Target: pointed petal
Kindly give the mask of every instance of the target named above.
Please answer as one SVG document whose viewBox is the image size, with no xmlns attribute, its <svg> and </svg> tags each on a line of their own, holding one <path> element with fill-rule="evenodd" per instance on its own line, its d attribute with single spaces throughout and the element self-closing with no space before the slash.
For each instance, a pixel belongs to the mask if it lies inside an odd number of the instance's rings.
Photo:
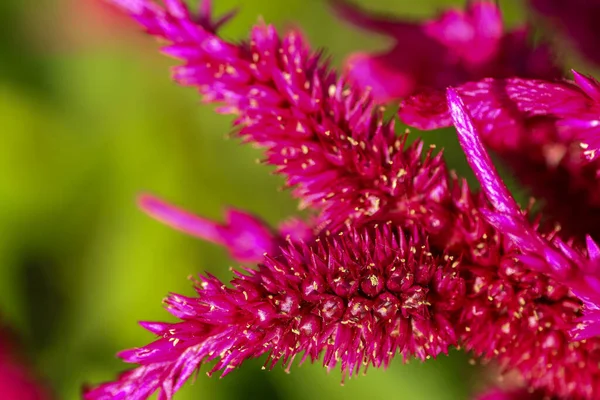
<svg viewBox="0 0 600 400">
<path fill-rule="evenodd" d="M 485 149 L 478 131 L 473 124 L 473 120 L 455 89 L 448 89 L 447 93 L 449 106 L 452 119 L 457 130 L 458 137 L 461 145 L 465 153 L 469 164 L 473 170 L 481 185 L 483 190 L 494 207 L 501 213 L 514 216 L 518 216 L 521 214 L 518 206 L 508 189 L 498 174 L 493 164 L 489 155 Z"/>
<path fill-rule="evenodd" d="M 219 244 L 223 244 L 223 239 L 218 229 L 219 225 L 210 220 L 202 218 L 187 212 L 150 195 L 141 195 L 138 200 L 139 207 L 146 213 L 152 217 L 175 229 L 211 242 Z"/>
<path fill-rule="evenodd" d="M 573 74 L 575 83 L 591 98 L 596 101 L 600 101 L 600 83 L 595 79 L 589 75 L 585 75 L 580 73 L 575 70 L 571 70 Z"/>
<path fill-rule="evenodd" d="M 596 262 L 600 261 L 600 246 L 595 242 L 591 236 L 587 235 L 586 236 L 586 244 L 589 261 Z"/>
</svg>

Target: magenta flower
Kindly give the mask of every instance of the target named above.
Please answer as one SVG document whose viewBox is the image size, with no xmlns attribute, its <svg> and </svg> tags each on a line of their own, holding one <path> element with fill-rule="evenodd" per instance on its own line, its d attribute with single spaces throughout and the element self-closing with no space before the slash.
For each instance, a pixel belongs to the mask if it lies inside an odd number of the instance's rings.
<svg viewBox="0 0 600 400">
<path fill-rule="evenodd" d="M 242 263 L 256 263 L 262 261 L 265 254 L 275 254 L 280 246 L 287 240 L 309 242 L 313 236 L 312 230 L 300 220 L 291 219 L 282 224 L 278 233 L 273 232 L 269 226 L 252 215 L 240 210 L 230 209 L 226 210 L 226 222 L 222 224 L 194 215 L 170 205 L 157 198 L 147 195 L 142 195 L 139 200 L 140 207 L 147 213 L 158 220 L 174 228 L 207 241 L 226 247 L 232 258 Z"/>
<path fill-rule="evenodd" d="M 445 88 L 469 81 L 490 77 L 500 78 L 513 76 L 539 78 L 551 78 L 560 76 L 560 72 L 554 65 L 548 48 L 542 45 L 535 48 L 530 45 L 527 27 L 520 27 L 508 33 L 504 32 L 500 10 L 493 1 L 479 0 L 467 2 L 466 11 L 452 9 L 444 12 L 436 19 L 422 23 L 391 19 L 387 16 L 370 15 L 343 0 L 331 0 L 337 13 L 344 19 L 362 28 L 391 37 L 397 42 L 388 53 L 373 55 L 361 53 L 352 55 L 347 62 L 349 76 L 361 89 L 370 88 L 376 100 L 385 102 L 422 92 L 443 97 Z"/>
<path fill-rule="evenodd" d="M 240 137 L 266 150 L 266 161 L 284 175 L 295 196 L 315 214 L 314 232 L 300 225 L 298 240 L 285 227 L 275 232 L 245 212 L 231 212 L 223 225 L 185 213 L 152 198 L 142 198 L 142 208 L 175 228 L 226 246 L 237 260 L 257 261 L 260 265 L 237 273 L 230 288 L 212 276 L 201 277 L 195 298 L 172 294 L 165 303 L 179 323 L 141 323 L 159 337 L 153 344 L 121 353 L 123 360 L 139 365 L 116 380 L 87 391 L 86 399 L 145 399 L 158 390 L 160 398 L 168 400 L 203 363 L 218 360 L 212 371 L 230 372 L 247 359 L 267 354 L 267 368 L 281 361 L 289 366 L 295 357 L 315 361 L 321 354 L 328 370 L 340 363 L 344 376 L 352 376 L 365 366 L 386 367 L 396 353 L 425 359 L 446 353 L 450 346 L 465 348 L 484 360 L 495 360 L 504 372 L 517 372 L 528 388 L 565 399 L 594 399 L 600 397 L 600 312 L 599 249 L 592 237 L 569 241 L 555 225 L 518 206 L 493 167 L 482 141 L 499 140 L 517 149 L 523 121 L 542 121 L 541 138 L 533 136 L 525 150 L 541 151 L 533 143 L 576 139 L 572 132 L 559 129 L 559 123 L 593 108 L 593 81 L 584 81 L 583 90 L 570 83 L 512 78 L 465 84 L 449 91 L 450 114 L 446 100 L 436 102 L 448 124 L 452 118 L 467 157 L 482 187 L 482 193 L 474 193 L 463 179 L 448 171 L 441 153 L 423 152 L 422 141 L 406 146 L 407 135 L 398 137 L 370 96 L 336 76 L 295 30 L 280 37 L 272 27 L 261 24 L 252 29 L 249 41 L 235 44 L 219 39 L 206 2 L 199 17 L 192 15 L 180 0 L 164 0 L 164 8 L 147 0 L 113 0 L 151 33 L 169 43 L 163 51 L 184 61 L 174 72 L 175 81 L 197 88 L 205 101 L 220 103 L 219 112 L 235 114 Z M 443 34 L 448 47 L 456 48 L 456 22 L 474 28 L 496 9 L 488 3 L 472 3 L 467 14 L 448 14 L 431 26 L 450 30 Z M 462 57 L 472 65 L 493 49 L 490 33 L 465 42 L 479 51 Z M 594 162 L 582 162 L 579 154 L 575 166 L 590 169 Z M 496 91 L 496 82 L 509 83 L 507 93 Z M 435 96 L 445 99 L 442 87 Z M 280 246 L 289 233 L 289 243 Z"/>
<path fill-rule="evenodd" d="M 572 235 L 582 241 L 587 233 L 596 239 L 600 239 L 600 187 L 597 179 L 598 161 L 594 158 L 599 144 L 597 127 L 600 108 L 597 82 L 574 71 L 575 81 L 547 81 L 512 78 L 503 80 L 487 79 L 462 85 L 456 88 L 473 118 L 486 144 L 504 161 L 514 174 L 536 197 L 545 200 L 544 212 L 558 220 L 566 235 Z M 426 129 L 448 126 L 452 124 L 442 99 L 417 95 L 404 101 L 400 113 L 403 119 L 410 124 L 419 128 Z"/>
<path fill-rule="evenodd" d="M 525 270 L 539 272 L 551 278 L 554 282 L 539 277 L 535 280 L 545 288 L 548 303 L 535 311 L 533 320 L 525 318 L 525 323 L 543 332 L 553 326 L 562 326 L 564 330 L 569 330 L 569 324 L 578 321 L 573 319 L 572 311 L 579 313 L 580 305 L 571 301 L 561 285 L 567 285 L 583 305 L 583 317 L 575 327 L 573 338 L 580 340 L 594 337 L 590 351 L 600 345 L 597 335 L 600 331 L 600 271 L 598 267 L 600 248 L 589 238 L 586 252 L 578 251 L 560 239 L 556 232 L 540 233 L 529 223 L 500 179 L 485 150 L 478 132 L 465 106 L 455 90 L 448 89 L 449 104 L 461 144 L 471 166 L 494 210 L 480 209 L 486 220 L 500 232 L 504 233 L 510 244 L 516 248 L 510 251 L 510 258 L 500 261 L 500 270 L 504 270 L 510 280 L 524 266 Z M 600 366 L 591 364 L 586 357 L 594 357 L 593 352 L 589 354 L 570 354 L 569 359 L 576 356 L 580 365 L 567 367 L 565 361 L 555 364 L 556 355 L 527 342 L 529 334 L 514 330 L 514 324 L 523 325 L 514 319 L 522 319 L 532 310 L 529 295 L 539 296 L 530 288 L 524 291 L 520 290 L 518 302 L 513 304 L 514 310 L 503 318 L 494 318 L 495 322 L 507 324 L 500 329 L 512 335 L 513 345 L 509 348 L 509 343 L 498 342 L 497 337 L 488 351 L 496 352 L 501 360 L 519 367 L 534 389 L 542 382 L 565 373 L 567 369 L 595 370 L 594 374 L 600 373 Z M 582 380 L 575 390 L 557 380 L 551 381 L 550 392 L 562 396 L 579 396 L 587 398 L 600 388 L 596 378 Z M 550 329 L 543 344 L 555 350 L 565 345 L 571 347 L 564 335 Z M 465 339 L 467 348 L 477 349 L 480 345 L 489 345 L 486 333 L 477 329 Z M 507 285 L 502 284 L 502 289 L 505 293 L 501 296 L 493 296 L 490 301 L 503 301 L 507 296 Z M 481 318 L 465 318 L 480 324 L 486 320 Z M 473 312 L 481 313 L 483 309 L 474 307 Z M 521 283 L 527 281 L 522 278 L 517 281 Z M 543 367 L 543 374 L 536 370 Z M 486 284 L 482 281 L 480 286 L 485 288 Z"/>
<path fill-rule="evenodd" d="M 213 276 L 202 277 L 196 284 L 197 297 L 191 298 L 173 294 L 165 300 L 168 311 L 182 321 L 175 323 L 142 322 L 142 326 L 161 337 L 148 346 L 122 352 L 120 356 L 126 361 L 141 365 L 122 375 L 117 382 L 104 384 L 86 393 L 85 399 L 145 399 L 158 390 L 160 399 L 169 399 L 201 365 L 214 359 L 219 360 L 208 374 L 221 370 L 225 376 L 247 359 L 269 354 L 265 366 L 271 368 L 279 361 L 289 365 L 302 352 L 302 362 L 308 358 L 314 361 L 323 356 L 323 365 L 330 370 L 339 364 L 344 375 L 352 376 L 368 366 L 386 367 L 397 352 L 408 358 L 414 356 L 423 359 L 447 352 L 458 341 L 452 327 L 464 297 L 464 283 L 455 271 L 456 265 L 447 258 L 433 256 L 419 232 L 405 233 L 386 225 L 322 239 L 312 246 L 292 245 L 283 250 L 283 256 L 276 258 L 267 257 L 259 268 L 237 273 L 230 289 Z"/>
<path fill-rule="evenodd" d="M 593 63 L 600 66 L 600 55 L 597 50 L 600 46 L 600 29 L 596 23 L 600 17 L 600 1 L 596 0 L 572 0 L 567 2 L 560 0 L 527 0 L 534 11 L 545 19 L 550 29 L 556 30 L 566 37 L 571 45 L 575 47 L 584 58 Z"/>
<path fill-rule="evenodd" d="M 525 137 L 534 130 L 542 131 L 537 136 L 546 135 L 537 139 L 536 147 L 542 147 L 552 141 L 560 141 L 565 145 L 572 143 L 579 143 L 585 158 L 592 162 L 596 157 L 598 129 L 600 106 L 600 84 L 593 78 L 573 71 L 575 81 L 549 81 L 512 78 L 502 80 L 488 79 L 456 86 L 458 92 L 464 100 L 474 118 L 481 126 L 482 135 L 495 147 L 501 146 L 514 151 L 515 147 L 524 145 Z M 453 125 L 451 119 L 444 108 L 445 100 L 439 96 L 433 97 L 426 93 L 407 98 L 401 105 L 400 116 L 409 125 L 422 129 L 434 129 Z M 548 164 L 555 165 L 559 163 L 564 155 L 564 151 L 558 155 L 546 154 Z M 503 135 L 492 135 L 501 131 Z"/>
</svg>

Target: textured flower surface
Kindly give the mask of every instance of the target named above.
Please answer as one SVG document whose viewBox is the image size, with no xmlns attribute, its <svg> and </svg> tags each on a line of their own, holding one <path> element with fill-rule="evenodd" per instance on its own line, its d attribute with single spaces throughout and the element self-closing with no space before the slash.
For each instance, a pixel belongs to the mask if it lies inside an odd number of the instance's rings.
<svg viewBox="0 0 600 400">
<path fill-rule="evenodd" d="M 600 237 L 600 189 L 597 178 L 600 165 L 596 157 L 599 131 L 596 127 L 600 113 L 598 83 L 594 79 L 574 72 L 575 81 L 548 81 L 513 78 L 503 80 L 489 79 L 467 83 L 456 88 L 468 109 L 484 141 L 506 164 L 523 184 L 530 189 L 533 195 L 545 202 L 545 214 L 553 216 L 563 228 L 564 234 L 573 236 L 581 241 L 588 234 L 598 241 Z M 452 122 L 445 110 L 444 100 L 438 97 L 433 104 L 431 98 L 422 99 L 417 95 L 405 101 L 400 112 L 405 122 L 422 129 L 450 126 Z"/>
<path fill-rule="evenodd" d="M 174 294 L 165 300 L 168 311 L 182 321 L 173 324 L 145 322 L 141 325 L 161 338 L 148 346 L 123 352 L 119 355 L 126 361 L 139 364 L 138 368 L 123 374 L 117 382 L 105 384 L 86 393 L 86 399 L 145 399 L 159 389 L 161 398 L 170 398 L 203 363 L 219 358 L 211 373 L 222 369 L 225 376 L 246 359 L 268 354 L 265 366 L 271 368 L 279 361 L 289 364 L 302 352 L 302 360 L 309 358 L 314 362 L 323 354 L 323 363 L 329 370 L 340 364 L 344 375 L 351 376 L 370 365 L 378 367 L 387 366 L 395 354 L 400 353 L 406 358 L 414 356 L 423 359 L 447 352 L 457 341 L 452 322 L 462 305 L 465 290 L 464 283 L 457 273 L 457 263 L 446 257 L 433 255 L 418 232 L 406 233 L 386 225 L 380 227 L 368 228 L 318 240 L 313 246 L 291 245 L 284 249 L 280 258 L 268 258 L 257 268 L 239 272 L 229 288 L 212 276 L 201 277 L 196 285 L 197 297 L 187 297 Z"/>
<path fill-rule="evenodd" d="M 562 241 L 555 232 L 541 233 L 527 221 L 498 175 L 484 147 L 467 109 L 455 90 L 448 89 L 449 104 L 460 141 L 468 160 L 494 210 L 481 209 L 486 220 L 500 232 L 504 233 L 507 244 L 498 263 L 498 270 L 491 274 L 482 273 L 474 278 L 474 300 L 479 296 L 482 303 L 473 305 L 472 316 L 464 319 L 477 326 L 466 325 L 465 347 L 488 356 L 495 354 L 502 365 L 519 369 L 532 388 L 542 388 L 555 395 L 578 398 L 594 398 L 600 389 L 598 356 L 600 349 L 598 310 L 600 303 L 600 281 L 597 267 L 599 247 L 589 238 L 586 251 L 577 251 Z M 482 324 L 497 323 L 498 329 L 492 341 Z M 574 342 L 567 332 L 574 327 Z M 486 301 L 495 305 L 491 310 L 484 304 Z M 576 318 L 582 310 L 584 314 L 583 320 Z M 577 377 L 577 381 L 571 381 L 570 374 Z M 482 291 L 488 295 L 487 300 L 481 296 Z M 492 295 L 490 290 L 499 290 Z M 570 295 L 568 287 L 575 296 Z"/>
<path fill-rule="evenodd" d="M 331 0 L 335 10 L 342 18 L 362 28 L 391 37 L 397 42 L 388 53 L 373 55 L 361 53 L 349 57 L 348 66 L 351 79 L 362 88 L 371 88 L 376 99 L 383 102 L 425 91 L 428 96 L 439 96 L 443 98 L 445 88 L 469 81 L 490 77 L 502 78 L 511 76 L 546 78 L 559 76 L 559 71 L 555 68 L 548 48 L 544 46 L 532 47 L 529 43 L 527 28 L 521 27 L 509 32 L 504 32 L 500 10 L 493 1 L 479 0 L 467 2 L 466 10 L 452 9 L 444 12 L 436 19 L 422 23 L 394 19 L 381 15 L 371 15 L 343 0 Z"/>
<path fill-rule="evenodd" d="M 162 51 L 184 61 L 173 70 L 176 82 L 197 88 L 205 101 L 219 103 L 219 112 L 235 114 L 240 137 L 266 150 L 266 163 L 275 166 L 293 192 L 316 216 L 311 233 L 298 224 L 283 226 L 278 233 L 243 211 L 230 212 L 223 225 L 191 215 L 153 198 L 143 198 L 141 204 L 148 213 L 173 227 L 226 246 L 237 260 L 258 262 L 260 266 L 239 271 L 229 287 L 210 275 L 197 281 L 195 298 L 172 294 L 165 303 L 179 323 L 141 323 L 160 338 L 152 344 L 121 353 L 121 358 L 139 367 L 85 393 L 87 399 L 143 399 L 158 391 L 167 400 L 206 362 L 217 361 L 210 373 L 220 370 L 226 375 L 245 360 L 267 354 L 267 368 L 281 361 L 289 366 L 296 356 L 314 361 L 321 357 L 328 370 L 340 364 L 344 376 L 352 376 L 368 365 L 387 366 L 395 354 L 428 359 L 459 345 L 486 361 L 496 360 L 503 372 L 518 372 L 527 388 L 564 399 L 595 399 L 600 397 L 600 284 L 597 266 L 600 256 L 593 229 L 586 231 L 583 221 L 573 221 L 578 236 L 572 241 L 553 223 L 520 208 L 498 175 L 482 142 L 497 141 L 510 149 L 541 152 L 540 163 L 562 165 L 567 156 L 540 144 L 576 141 L 592 146 L 564 126 L 568 119 L 594 113 L 596 82 L 576 74 L 576 84 L 517 78 L 491 79 L 460 85 L 446 97 L 441 83 L 422 104 L 435 105 L 437 114 L 422 117 L 430 126 L 453 123 L 469 162 L 483 189 L 479 195 L 446 167 L 441 153 L 425 152 L 421 141 L 407 145 L 407 134 L 397 137 L 392 123 L 386 121 L 370 94 L 336 76 L 295 30 L 280 37 L 275 29 L 262 23 L 252 29 L 249 41 L 232 44 L 215 34 L 223 19 L 214 22 L 205 1 L 198 16 L 192 15 L 180 0 L 164 0 L 164 7 L 146 0 L 112 0 L 154 35 L 169 43 Z M 503 39 L 496 8 L 490 2 L 472 2 L 466 14 L 450 12 L 426 26 L 467 66 L 484 62 Z M 581 203 L 583 218 L 593 219 L 594 189 L 583 187 L 589 178 L 595 184 L 594 161 L 582 161 L 580 148 L 571 157 L 566 182 L 571 197 L 578 187 L 588 196 Z M 523 123 L 539 124 L 539 134 L 522 142 L 524 135 L 537 130 L 521 131 Z M 340 10 L 357 18 L 367 18 L 345 3 L 337 3 Z M 543 198 L 551 209 L 565 199 Z M 587 171 L 593 171 L 571 182 L 570 175 Z M 457 25 L 463 26 L 468 40 L 458 34 Z M 289 234 L 289 244 L 280 245 Z"/>
<path fill-rule="evenodd" d="M 223 103 L 218 112 L 232 113 L 238 116 L 235 123 L 242 138 L 266 149 L 266 163 L 275 166 L 277 172 L 283 174 L 303 206 L 320 210 L 319 226 L 335 229 L 349 221 L 360 221 L 419 218 L 423 206 L 431 202 L 430 209 L 437 210 L 445 192 L 444 167 L 441 157 L 427 151 L 423 160 L 423 146 L 420 140 L 406 147 L 406 136 L 397 137 L 392 123 L 383 121 L 381 110 L 377 109 L 369 94 L 350 90 L 342 79 L 338 79 L 316 52 L 312 52 L 298 32 L 292 31 L 280 38 L 273 27 L 260 24 L 252 29 L 249 43 L 233 44 L 220 40 L 195 19 L 179 1 L 165 2 L 166 10 L 149 1 L 112 0 L 126 10 L 152 34 L 172 42 L 162 51 L 184 60 L 185 64 L 174 68 L 174 79 L 181 84 L 197 87 L 206 102 Z M 444 212 L 440 209 L 440 215 L 430 219 L 432 230 L 443 228 Z"/>
<path fill-rule="evenodd" d="M 256 263 L 262 261 L 266 253 L 274 255 L 278 249 L 286 240 L 307 242 L 311 240 L 313 236 L 311 228 L 302 221 L 295 219 L 291 219 L 281 224 L 279 232 L 275 232 L 264 222 L 249 213 L 235 209 L 227 209 L 226 214 L 226 223 L 218 223 L 189 213 L 173 206 L 155 197 L 148 195 L 142 195 L 139 199 L 140 208 L 153 217 L 176 229 L 227 248 L 233 259 L 243 263 Z"/>
</svg>

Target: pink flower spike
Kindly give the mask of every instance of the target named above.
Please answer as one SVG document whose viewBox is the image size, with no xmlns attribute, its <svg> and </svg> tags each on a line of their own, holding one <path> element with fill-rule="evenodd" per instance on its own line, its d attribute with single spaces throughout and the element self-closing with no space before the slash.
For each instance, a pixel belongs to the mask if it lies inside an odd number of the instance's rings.
<svg viewBox="0 0 600 400">
<path fill-rule="evenodd" d="M 218 244 L 227 248 L 233 258 L 242 263 L 252 263 L 261 261 L 266 253 L 271 253 L 277 249 L 277 238 L 266 224 L 248 213 L 233 208 L 226 211 L 226 222 L 222 224 L 194 215 L 171 205 L 155 197 L 148 195 L 141 195 L 138 201 L 140 208 L 147 214 L 173 228 L 204 240 Z"/>
<path fill-rule="evenodd" d="M 454 89 L 450 88 L 447 91 L 447 97 L 451 115 L 456 128 L 459 140 L 469 163 L 488 198 L 497 211 L 501 213 L 513 216 L 521 216 L 521 211 L 508 189 L 498 174 L 482 142 L 479 134 L 467 109 L 458 94 Z"/>
<path fill-rule="evenodd" d="M 235 272 L 235 277 L 228 286 L 213 276 L 202 276 L 195 283 L 196 296 L 190 297 L 172 294 L 165 301 L 167 310 L 180 320 L 175 323 L 143 323 L 144 327 L 158 336 L 154 342 L 146 346 L 124 351 L 118 354 L 125 362 L 137 364 L 136 368 L 123 374 L 115 381 L 102 384 L 84 393 L 85 400 L 107 400 L 112 399 L 145 400 L 158 390 L 160 399 L 170 400 L 189 378 L 206 363 L 216 360 L 208 375 L 221 370 L 223 377 L 235 370 L 246 360 L 267 354 L 265 369 L 272 369 L 279 361 L 289 369 L 295 358 L 314 362 L 320 359 L 328 371 L 340 365 L 343 377 L 353 377 L 370 366 L 385 368 L 397 354 L 406 359 L 414 357 L 423 360 L 446 353 L 458 343 L 454 327 L 465 300 L 464 280 L 456 274 L 457 263 L 444 254 L 434 255 L 420 231 L 405 232 L 387 225 L 349 231 L 342 236 L 334 235 L 312 244 L 288 245 L 277 258 L 268 257 L 257 267 Z"/>
</svg>

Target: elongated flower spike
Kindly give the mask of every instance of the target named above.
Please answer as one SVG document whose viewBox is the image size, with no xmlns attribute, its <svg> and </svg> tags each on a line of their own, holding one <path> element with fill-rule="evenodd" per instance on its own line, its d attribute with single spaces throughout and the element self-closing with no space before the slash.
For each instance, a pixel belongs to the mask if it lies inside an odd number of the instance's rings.
<svg viewBox="0 0 600 400">
<path fill-rule="evenodd" d="M 298 220 L 289 220 L 282 225 L 280 233 L 273 232 L 268 225 L 251 214 L 235 209 L 228 209 L 225 214 L 226 223 L 218 223 L 211 220 L 194 215 L 166 203 L 158 198 L 148 195 L 142 195 L 139 199 L 139 204 L 142 210 L 154 218 L 176 229 L 210 242 L 226 247 L 234 259 L 242 263 L 257 263 L 263 260 L 265 254 L 276 254 L 279 247 L 287 240 L 309 242 L 312 238 L 312 231 L 306 224 Z"/>
<path fill-rule="evenodd" d="M 419 332 L 407 336 L 415 340 L 404 354 L 435 355 L 454 342 L 486 360 L 497 360 L 503 370 L 517 370 L 529 386 L 559 397 L 592 400 L 600 393 L 600 338 L 571 342 L 568 333 L 581 315 L 584 300 L 573 295 L 566 285 L 549 277 L 554 269 L 568 275 L 574 259 L 591 260 L 584 250 L 560 240 L 557 230 L 544 230 L 528 220 L 505 192 L 499 191 L 491 206 L 484 196 L 473 194 L 463 180 L 448 174 L 442 156 L 430 153 L 421 161 L 422 143 L 404 147 L 405 137 L 397 138 L 391 125 L 384 121 L 368 95 L 338 79 L 295 31 L 280 37 L 273 28 L 262 24 L 254 28 L 249 43 L 233 44 L 224 41 L 199 24 L 179 0 L 170 0 L 164 8 L 144 0 L 127 9 L 151 33 L 170 42 L 165 51 L 184 60 L 185 65 L 175 68 L 175 80 L 197 88 L 207 101 L 221 103 L 220 112 L 235 113 L 242 138 L 266 148 L 267 162 L 277 167 L 302 203 L 320 213 L 318 224 L 326 238 L 311 245 L 293 244 L 235 279 L 231 290 L 211 277 L 202 278 L 198 299 L 172 295 L 166 306 L 183 321 L 180 325 L 144 322 L 144 326 L 161 337 L 155 344 L 123 353 L 124 359 L 141 365 L 115 382 L 88 391 L 88 398 L 143 397 L 159 389 L 168 398 L 203 361 L 223 357 L 216 366 L 229 372 L 246 358 L 261 355 L 265 346 L 274 350 L 270 360 L 290 361 L 295 344 L 287 341 L 298 329 L 292 321 L 292 335 L 284 336 L 287 317 L 279 314 L 282 296 L 307 289 L 295 279 L 332 267 L 335 273 L 309 285 L 329 301 L 352 292 L 361 300 L 383 283 L 387 288 L 390 277 L 371 279 L 370 269 L 387 266 L 388 262 L 360 262 L 358 267 L 338 269 L 342 262 L 329 264 L 317 262 L 322 256 L 299 259 L 296 255 L 319 253 L 321 248 L 340 250 L 351 261 L 380 250 L 382 240 L 370 233 L 370 223 L 391 220 L 390 229 L 413 239 L 415 246 L 408 248 L 416 257 L 426 235 L 430 246 L 420 250 L 427 256 L 449 264 L 460 284 L 447 286 L 462 306 L 455 311 L 433 312 L 439 301 L 422 300 L 423 290 L 409 291 L 408 301 L 416 306 L 415 315 L 434 317 L 437 332 L 447 332 L 443 340 L 421 334 L 433 324 L 409 324 Z M 352 358 L 339 343 L 383 349 L 377 337 L 367 336 L 360 343 L 337 330 L 336 337 L 323 342 L 326 367 L 333 367 L 335 359 L 349 375 L 365 352 Z M 332 303 L 302 297 L 299 312 L 321 318 L 319 328 L 325 326 L 331 310 L 354 309 L 351 297 Z M 275 335 L 264 337 L 268 329 L 237 331 L 251 322 L 250 326 L 273 328 Z M 491 186 L 500 187 L 492 170 L 486 170 Z M 495 229 L 493 216 L 512 229 Z M 413 282 L 417 275 L 408 271 L 405 282 Z M 305 259 L 318 267 L 301 269 Z M 497 204 L 511 213 L 498 214 Z M 590 272 L 594 263 L 582 263 Z"/>
<path fill-rule="evenodd" d="M 324 366 L 329 369 L 341 364 L 342 374 L 350 377 L 369 366 L 386 367 L 396 354 L 423 359 L 447 352 L 458 341 L 452 327 L 462 305 L 464 294 L 464 283 L 456 272 L 456 264 L 432 254 L 418 231 L 403 232 L 387 225 L 364 229 L 322 239 L 310 247 L 304 244 L 288 246 L 278 258 L 267 257 L 259 267 L 239 272 L 229 288 L 210 274 L 196 282 L 196 298 L 173 294 L 164 301 L 168 311 L 181 321 L 176 323 L 143 322 L 142 326 L 161 338 L 145 347 L 124 351 L 120 355 L 125 361 L 138 364 L 137 368 L 122 375 L 117 382 L 104 384 L 87 392 L 84 397 L 89 400 L 112 399 L 145 399 L 158 390 L 160 399 L 169 399 L 204 363 L 219 359 L 208 375 L 221 370 L 224 377 L 246 360 L 268 354 L 264 367 L 271 368 L 280 361 L 288 366 L 302 353 L 301 359 L 315 361 L 322 355 Z"/>
<path fill-rule="evenodd" d="M 447 214 L 442 204 L 449 201 L 445 167 L 440 154 L 436 155 L 432 151 L 424 152 L 422 142 L 418 141 L 406 147 L 406 136 L 397 137 L 392 122 L 386 122 L 368 93 L 352 90 L 330 70 L 318 52 L 312 52 L 299 33 L 293 30 L 281 38 L 272 26 L 260 24 L 252 29 L 249 43 L 233 44 L 224 41 L 199 24 L 180 0 L 166 1 L 164 9 L 146 0 L 133 1 L 113 0 L 136 19 L 148 32 L 170 42 L 162 51 L 185 61 L 183 65 L 174 68 L 174 79 L 181 84 L 198 88 L 205 101 L 223 104 L 217 111 L 238 115 L 235 123 L 243 140 L 266 149 L 266 163 L 275 166 L 277 172 L 283 175 L 303 206 L 314 208 L 321 214 L 317 225 L 333 231 L 350 222 L 364 223 L 374 220 L 395 221 L 427 219 L 433 233 L 440 234 L 448 227 Z"/>
<path fill-rule="evenodd" d="M 348 73 L 355 84 L 362 88 L 371 87 L 377 101 L 385 102 L 422 92 L 427 96 L 438 96 L 443 98 L 445 88 L 485 77 L 495 77 L 499 78 L 516 76 L 538 78 L 551 78 L 560 76 L 560 71 L 554 65 L 548 48 L 542 45 L 534 48 L 529 44 L 527 28 L 521 27 L 508 33 L 504 32 L 500 9 L 493 1 L 479 0 L 467 2 L 466 10 L 447 10 L 436 19 L 420 23 L 404 20 L 396 20 L 384 15 L 371 15 L 344 0 L 330 0 L 336 13 L 343 19 L 359 27 L 391 37 L 397 42 L 388 53 L 374 55 L 361 53 L 352 55 L 347 62 Z"/>
<path fill-rule="evenodd" d="M 600 329 L 600 320 L 597 320 L 600 307 L 600 270 L 598 262 L 598 246 L 589 236 L 587 240 L 587 257 L 572 249 L 557 236 L 549 242 L 527 222 L 514 200 L 501 180 L 486 151 L 467 109 L 455 89 L 448 89 L 448 102 L 461 145 L 473 170 L 487 196 L 495 210 L 491 212 L 482 209 L 487 220 L 498 230 L 505 233 L 523 252 L 518 258 L 526 265 L 536 271 L 545 273 L 568 286 L 583 302 L 592 314 L 584 314 L 584 320 L 576 327 L 575 335 L 577 339 L 586 338 Z"/>
</svg>

